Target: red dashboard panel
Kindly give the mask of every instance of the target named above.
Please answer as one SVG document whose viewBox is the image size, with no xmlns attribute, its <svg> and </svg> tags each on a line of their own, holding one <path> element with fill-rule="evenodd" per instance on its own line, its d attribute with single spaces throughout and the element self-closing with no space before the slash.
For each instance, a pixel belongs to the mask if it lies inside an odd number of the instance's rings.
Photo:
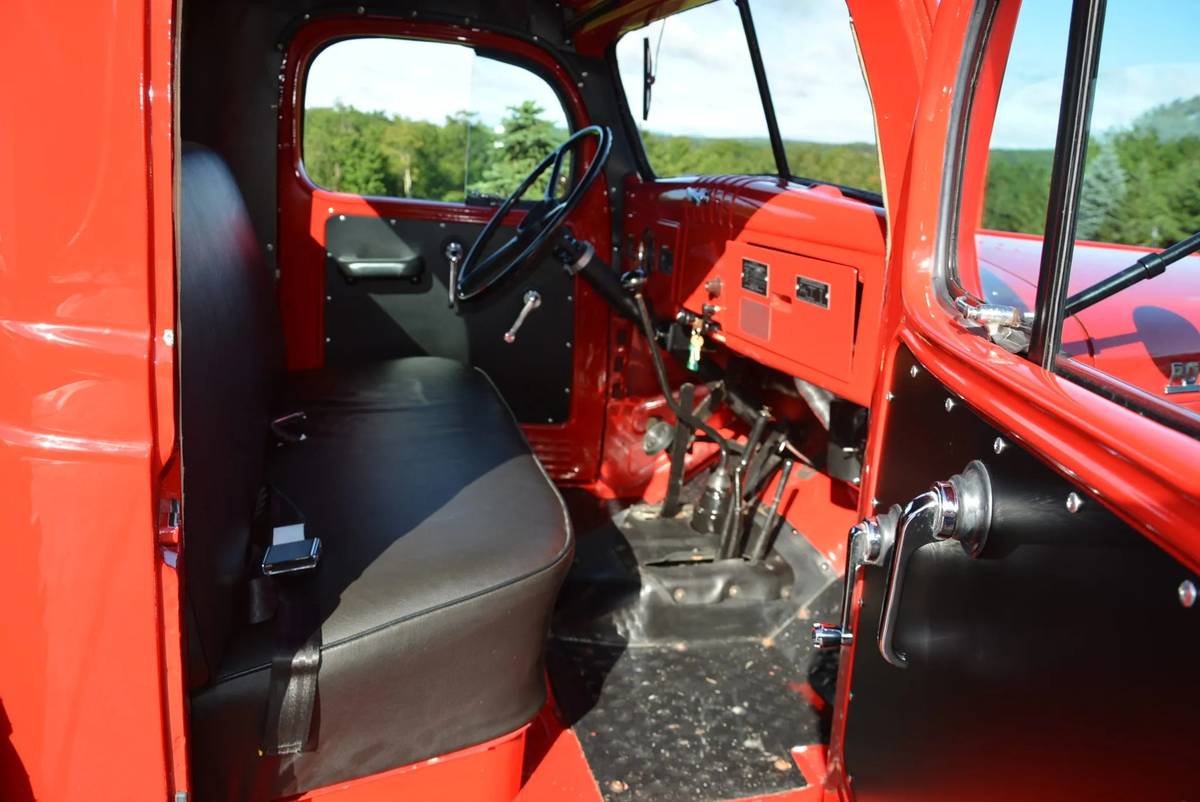
<svg viewBox="0 0 1200 802">
<path fill-rule="evenodd" d="M 647 294 L 659 315 L 665 317 L 682 309 L 701 316 L 706 312 L 719 329 L 713 336 L 734 352 L 789 374 L 801 377 L 857 403 L 868 405 L 878 362 L 877 346 L 883 283 L 886 225 L 882 208 L 843 195 L 836 187 L 786 185 L 772 178 L 733 176 L 628 183 L 626 188 L 625 257 L 641 264 L 649 274 Z"/>
</svg>

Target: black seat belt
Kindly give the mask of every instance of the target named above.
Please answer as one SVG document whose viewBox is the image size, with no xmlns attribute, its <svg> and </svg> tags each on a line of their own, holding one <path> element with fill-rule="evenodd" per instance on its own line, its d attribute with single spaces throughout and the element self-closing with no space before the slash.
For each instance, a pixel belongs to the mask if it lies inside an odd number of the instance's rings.
<svg viewBox="0 0 1200 802">
<path fill-rule="evenodd" d="M 276 616 L 276 635 L 273 653 L 261 753 L 265 755 L 289 755 L 309 750 L 317 695 L 317 682 L 321 659 L 321 631 L 318 605 L 311 571 L 306 574 L 277 577 L 278 606 Z"/>
<path fill-rule="evenodd" d="M 260 588 L 251 597 L 263 597 L 263 584 L 270 585 L 275 601 L 275 635 L 262 742 L 259 754 L 267 756 L 296 754 L 314 748 L 312 734 L 318 687 L 317 682 L 321 659 L 321 624 L 316 572 L 321 550 L 321 539 L 305 537 L 303 518 L 294 504 L 276 489 L 268 487 L 265 507 L 271 535 L 261 562 L 262 576 L 251 581 Z M 253 608 L 251 614 L 261 620 L 271 616 Z M 253 602 L 251 607 L 262 607 L 261 603 Z"/>
</svg>

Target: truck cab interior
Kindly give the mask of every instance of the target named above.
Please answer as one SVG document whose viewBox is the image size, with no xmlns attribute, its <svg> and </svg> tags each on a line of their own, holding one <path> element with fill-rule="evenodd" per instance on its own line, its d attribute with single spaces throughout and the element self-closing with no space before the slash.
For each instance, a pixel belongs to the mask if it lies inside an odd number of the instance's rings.
<svg viewBox="0 0 1200 802">
<path fill-rule="evenodd" d="M 805 3 L 802 13 L 785 0 L 451 0 L 380 0 L 370 3 L 212 1 L 182 4 L 179 30 L 177 191 L 179 405 L 185 545 L 181 560 L 191 788 L 194 800 L 314 799 L 341 792 L 373 798 L 660 800 L 817 799 L 823 775 L 805 768 L 828 748 L 850 629 L 831 625 L 863 601 L 860 574 L 877 583 L 863 514 L 900 519 L 900 504 L 943 472 L 963 494 L 979 476 L 964 443 L 1002 443 L 990 420 L 978 419 L 934 467 L 891 462 L 882 481 L 868 475 L 868 432 L 887 414 L 893 423 L 873 454 L 915 460 L 941 420 L 892 399 L 922 398 L 947 417 L 958 402 L 881 334 L 900 317 L 888 270 L 921 70 L 885 48 L 931 22 L 936 3 Z M 912 670 L 905 681 L 857 675 L 855 688 L 888 690 L 846 746 L 880 756 L 883 735 L 906 703 L 947 683 Z M 1066 481 L 1029 456 L 1005 469 L 1029 478 L 1014 493 L 1027 500 Z M 1030 305 L 1023 278 L 983 265 L 986 296 L 1010 289 Z M 932 646 L 910 621 L 898 637 L 918 663 Z M 862 769 L 862 785 L 905 772 L 898 758 Z M 905 605 L 935 604 L 938 584 L 916 579 Z M 882 387 L 883 366 L 912 383 Z M 1066 589 L 1087 586 L 1084 573 L 1062 580 Z M 1110 513 L 1096 528 L 1125 526 Z"/>
<path fill-rule="evenodd" d="M 858 105 L 827 147 L 776 153 L 767 138 L 704 154 L 710 175 L 678 175 L 689 135 L 640 134 L 646 114 L 668 118 L 699 95 L 687 72 L 697 37 L 718 34 L 730 49 L 729 103 L 687 123 L 747 112 L 782 145 L 767 86 L 768 67 L 783 69 L 782 6 L 763 4 L 769 33 L 758 34 L 749 4 L 512 3 L 402 4 L 355 9 L 232 3 L 185 7 L 180 77 L 180 342 L 191 744 L 197 799 L 265 799 L 305 793 L 465 750 L 540 724 L 576 729 L 601 794 L 666 799 L 749 797 L 803 787 L 791 748 L 821 741 L 834 676 L 808 645 L 809 622 L 836 611 L 845 532 L 854 519 L 882 293 L 886 229 L 870 105 L 846 8 L 834 7 L 836 86 L 850 85 Z M 787 158 L 829 171 L 830 180 L 792 177 Z M 294 535 L 285 572 L 263 573 Z"/>
</svg>

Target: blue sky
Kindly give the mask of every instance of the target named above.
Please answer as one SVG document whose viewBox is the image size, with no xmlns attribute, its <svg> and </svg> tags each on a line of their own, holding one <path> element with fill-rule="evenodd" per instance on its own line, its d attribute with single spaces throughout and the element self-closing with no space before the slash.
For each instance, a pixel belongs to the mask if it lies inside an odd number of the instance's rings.
<svg viewBox="0 0 1200 802">
<path fill-rule="evenodd" d="M 1092 126 L 1094 132 L 1103 132 L 1126 126 L 1145 111 L 1172 100 L 1200 95 L 1200 55 L 1194 42 L 1200 19 L 1200 3 L 1195 0 L 1108 0 Z M 1019 18 L 997 114 L 993 145 L 999 147 L 1054 147 L 1070 11 L 1069 0 L 1026 0 Z"/>
<path fill-rule="evenodd" d="M 541 79 L 514 66 L 476 57 L 467 47 L 396 40 L 358 40 L 333 45 L 320 55 L 311 70 L 307 93 L 308 105 L 330 105 L 337 100 L 362 108 L 440 122 L 446 115 L 468 107 L 490 125 L 498 124 L 508 106 L 530 97 L 562 119 L 556 96 Z M 763 137 L 767 131 L 733 0 L 718 0 L 626 36 L 617 46 L 618 63 L 634 115 L 640 120 L 641 38 L 648 35 L 654 48 L 662 37 L 649 129 L 691 135 Z M 829 142 L 874 141 L 870 102 L 860 72 L 846 7 L 842 0 L 751 0 L 781 130 L 785 138 Z M 1093 125 L 1098 132 L 1123 126 L 1151 107 L 1181 97 L 1200 95 L 1200 57 L 1193 42 L 1200 20 L 1200 0 L 1110 0 Z M 1026 0 L 1015 38 L 993 141 L 997 147 L 1050 147 L 1054 142 L 1070 0 Z"/>
</svg>

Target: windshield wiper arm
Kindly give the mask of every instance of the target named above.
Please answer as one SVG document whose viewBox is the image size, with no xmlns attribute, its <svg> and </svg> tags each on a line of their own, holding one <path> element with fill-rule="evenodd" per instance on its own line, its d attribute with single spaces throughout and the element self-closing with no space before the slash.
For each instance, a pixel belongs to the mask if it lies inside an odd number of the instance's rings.
<svg viewBox="0 0 1200 802">
<path fill-rule="evenodd" d="M 1141 281 L 1153 278 L 1161 274 L 1173 263 L 1200 250 L 1200 231 L 1157 253 L 1148 254 L 1121 271 L 1069 297 L 1066 302 L 1064 312 L 1065 316 L 1072 316 L 1117 293 Z"/>
</svg>

